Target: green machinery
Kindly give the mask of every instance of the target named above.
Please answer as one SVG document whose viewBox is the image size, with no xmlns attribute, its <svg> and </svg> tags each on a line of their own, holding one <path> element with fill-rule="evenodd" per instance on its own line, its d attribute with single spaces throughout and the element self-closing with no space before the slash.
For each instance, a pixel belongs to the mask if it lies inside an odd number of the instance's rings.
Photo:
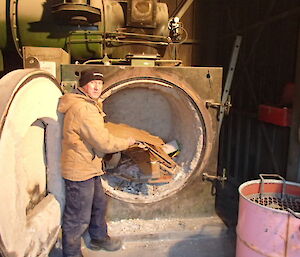
<svg viewBox="0 0 300 257">
<path fill-rule="evenodd" d="M 48 47 L 64 49 L 75 60 L 84 61 L 97 58 L 102 59 L 105 55 L 112 59 L 117 59 L 124 60 L 132 55 L 152 55 L 158 57 L 163 55 L 166 46 L 173 42 L 180 42 L 180 23 L 173 20 L 169 22 L 167 5 L 164 3 L 159 3 L 155 0 L 142 1 L 138 0 L 125 1 L 105 0 L 37 0 L 33 2 L 28 0 L 10 1 L 6 1 L 1 1 L 0 8 L 0 47 L 1 51 L 5 51 L 5 49 L 12 46 L 8 45 L 8 41 L 14 43 L 16 51 L 22 56 L 23 54 L 22 48 L 25 46 Z"/>
<path fill-rule="evenodd" d="M 117 179 L 109 175 L 103 178 L 103 185 L 107 193 L 111 196 L 108 214 L 109 219 L 135 218 L 194 217 L 214 215 L 214 198 L 211 194 L 211 185 L 201 180 L 204 173 L 216 174 L 218 143 L 218 111 L 220 107 L 222 76 L 222 69 L 214 67 L 182 67 L 179 60 L 165 60 L 164 56 L 167 46 L 185 41 L 187 35 L 180 20 L 186 9 L 192 4 L 192 0 L 183 1 L 170 17 L 167 4 L 156 0 L 0 0 L 0 69 L 5 75 L 0 80 L 0 161 L 1 165 L 0 200 L 0 255 L 9 256 L 37 256 L 37 252 L 47 254 L 53 245 L 59 232 L 61 209 L 64 203 L 64 189 L 59 167 L 62 118 L 56 109 L 59 98 L 64 92 L 76 87 L 81 71 L 89 67 L 94 67 L 104 74 L 105 82 L 103 98 L 105 111 L 109 120 L 115 123 L 124 123 L 133 127 L 145 130 L 167 142 L 177 141 L 180 146 L 180 154 L 173 158 L 179 168 L 167 183 L 148 183 L 144 181 L 129 181 Z M 23 68 L 7 73 L 6 66 L 10 53 L 15 51 L 23 61 Z"/>
</svg>

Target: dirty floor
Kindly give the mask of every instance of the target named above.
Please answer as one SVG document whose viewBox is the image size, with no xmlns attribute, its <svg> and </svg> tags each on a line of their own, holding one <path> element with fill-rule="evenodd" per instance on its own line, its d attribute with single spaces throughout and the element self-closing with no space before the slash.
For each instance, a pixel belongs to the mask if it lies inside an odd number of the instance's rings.
<svg viewBox="0 0 300 257">
<path fill-rule="evenodd" d="M 87 235 L 82 241 L 82 250 L 84 257 L 162 257 L 235 257 L 235 236 L 233 232 L 226 227 L 218 217 L 214 217 L 190 219 L 153 220 L 124 220 L 108 223 L 109 234 L 112 236 L 119 236 L 123 241 L 123 248 L 117 252 L 93 251 L 87 248 L 89 239 Z M 60 240 L 48 257 L 62 257 Z"/>
</svg>

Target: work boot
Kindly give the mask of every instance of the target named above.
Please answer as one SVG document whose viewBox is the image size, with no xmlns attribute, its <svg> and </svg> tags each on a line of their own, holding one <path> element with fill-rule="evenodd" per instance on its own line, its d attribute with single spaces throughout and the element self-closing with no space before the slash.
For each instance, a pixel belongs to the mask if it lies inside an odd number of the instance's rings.
<svg viewBox="0 0 300 257">
<path fill-rule="evenodd" d="M 108 236 L 104 237 L 106 238 L 100 239 L 91 239 L 90 246 L 91 249 L 94 250 L 103 250 L 101 249 L 108 251 L 115 251 L 119 250 L 122 246 L 122 243 L 120 239 L 116 238 L 112 238 Z"/>
</svg>

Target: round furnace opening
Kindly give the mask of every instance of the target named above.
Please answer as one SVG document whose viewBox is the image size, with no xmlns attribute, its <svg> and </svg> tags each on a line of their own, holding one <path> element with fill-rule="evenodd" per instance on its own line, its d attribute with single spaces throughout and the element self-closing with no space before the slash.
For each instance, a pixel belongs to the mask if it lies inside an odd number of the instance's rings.
<svg viewBox="0 0 300 257">
<path fill-rule="evenodd" d="M 178 164 L 176 173 L 169 183 L 141 183 L 125 180 L 108 173 L 104 176 L 103 185 L 109 194 L 113 197 L 124 201 L 136 203 L 145 203 L 158 201 L 174 194 L 183 188 L 192 175 L 196 174 L 204 154 L 206 146 L 206 126 L 199 108 L 194 99 L 183 88 L 168 81 L 152 78 L 135 78 L 128 80 L 119 82 L 109 87 L 111 91 L 111 95 L 104 100 L 104 110 L 107 115 L 107 121 L 115 123 L 123 123 L 136 128 L 141 129 L 161 138 L 166 143 L 176 140 L 180 149 L 179 154 L 172 159 Z"/>
</svg>

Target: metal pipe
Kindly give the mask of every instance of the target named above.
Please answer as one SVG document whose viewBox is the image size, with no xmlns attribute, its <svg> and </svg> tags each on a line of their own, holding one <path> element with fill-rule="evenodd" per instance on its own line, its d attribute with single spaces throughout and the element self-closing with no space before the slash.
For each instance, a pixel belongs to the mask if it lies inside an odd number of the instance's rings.
<svg viewBox="0 0 300 257">
<path fill-rule="evenodd" d="M 195 0 L 187 0 L 184 2 L 183 0 L 180 4 L 174 11 L 171 16 L 172 17 L 179 17 L 177 18 L 181 19 L 188 9 L 193 2 Z"/>
<path fill-rule="evenodd" d="M 104 40 L 107 42 L 125 43 L 130 44 L 136 44 L 153 45 L 166 45 L 166 46 L 170 43 L 165 42 L 161 42 L 145 41 L 131 40 L 127 40 L 109 39 Z M 102 39 L 80 39 L 76 40 L 75 39 L 67 41 L 67 44 L 74 44 L 72 43 L 78 44 L 86 42 L 93 43 L 101 43 L 102 41 Z"/>
<path fill-rule="evenodd" d="M 133 36 L 144 37 L 149 38 L 166 39 L 167 41 L 167 37 L 163 36 L 152 35 L 144 34 L 134 33 L 118 32 L 107 32 L 108 35 L 112 34 L 113 35 L 118 35 Z"/>
<path fill-rule="evenodd" d="M 114 35 L 123 36 L 121 35 L 128 36 L 133 36 L 149 38 L 160 39 L 165 39 L 167 42 L 168 37 L 164 36 L 160 36 L 147 34 L 131 33 L 125 32 L 108 32 L 104 33 L 100 32 L 92 32 L 92 34 L 89 30 L 88 34 L 91 35 L 99 35 L 103 36 L 107 35 L 107 37 L 112 36 L 110 35 L 116 36 Z M 85 31 L 81 32 L 77 31 L 69 34 L 74 35 L 85 35 L 88 33 Z"/>
</svg>

